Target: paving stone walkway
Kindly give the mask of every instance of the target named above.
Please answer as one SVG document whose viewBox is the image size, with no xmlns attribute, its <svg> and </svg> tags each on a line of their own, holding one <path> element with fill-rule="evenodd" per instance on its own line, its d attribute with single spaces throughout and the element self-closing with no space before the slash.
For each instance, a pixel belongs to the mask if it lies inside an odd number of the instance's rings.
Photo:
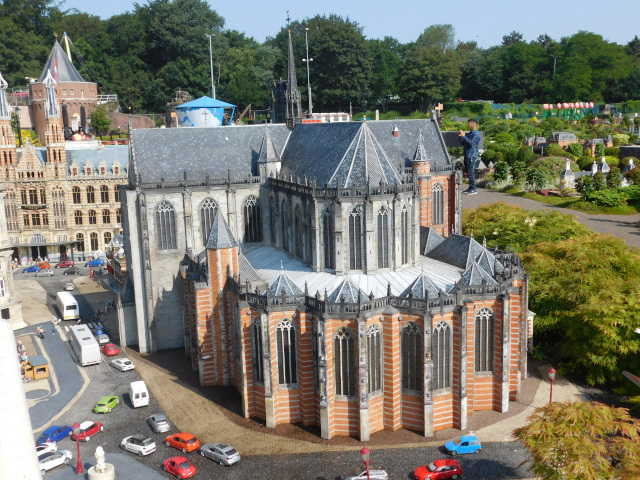
<svg viewBox="0 0 640 480">
<path fill-rule="evenodd" d="M 622 239 L 631 247 L 640 248 L 640 214 L 623 216 L 619 215 L 589 214 L 548 204 L 495 191 L 479 188 L 477 195 L 467 196 L 463 194 L 463 208 L 476 208 L 482 205 L 500 202 L 516 205 L 528 210 L 553 210 L 574 216 L 578 221 L 595 232 L 603 234 L 610 234 Z"/>
</svg>

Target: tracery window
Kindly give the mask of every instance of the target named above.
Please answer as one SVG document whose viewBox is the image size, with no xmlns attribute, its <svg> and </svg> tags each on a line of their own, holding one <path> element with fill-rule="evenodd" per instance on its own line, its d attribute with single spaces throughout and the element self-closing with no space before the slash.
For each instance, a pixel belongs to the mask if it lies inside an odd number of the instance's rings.
<svg viewBox="0 0 640 480">
<path fill-rule="evenodd" d="M 382 347 L 381 332 L 380 327 L 376 324 L 372 324 L 367 330 L 368 383 L 368 389 L 369 393 L 373 393 L 382 389 Z"/>
<path fill-rule="evenodd" d="M 402 385 L 403 389 L 419 392 L 422 391 L 423 384 L 422 379 L 422 370 L 421 333 L 419 328 L 414 322 L 410 322 L 401 332 L 401 348 L 402 370 Z"/>
<path fill-rule="evenodd" d="M 304 249 L 303 251 L 304 240 L 303 222 L 301 209 L 299 205 L 297 205 L 295 211 L 295 254 L 297 258 L 303 258 Z"/>
<path fill-rule="evenodd" d="M 494 317 L 493 312 L 489 309 L 483 306 L 477 314 L 475 318 L 475 372 L 490 372 L 493 370 L 494 360 Z"/>
<path fill-rule="evenodd" d="M 437 390 L 451 387 L 451 328 L 447 322 L 441 321 L 435 326 L 432 338 L 433 369 L 433 389 Z"/>
<path fill-rule="evenodd" d="M 213 224 L 216 215 L 217 205 L 215 201 L 210 198 L 206 198 L 202 204 L 200 211 L 201 230 L 203 242 L 202 244 L 206 246 Z"/>
<path fill-rule="evenodd" d="M 293 384 L 297 382 L 296 336 L 296 332 L 292 323 L 288 318 L 279 323 L 276 329 L 276 338 L 278 362 L 278 384 Z"/>
<path fill-rule="evenodd" d="M 335 391 L 336 395 L 353 396 L 356 394 L 356 368 L 355 343 L 353 335 L 349 329 L 341 326 L 335 334 L 334 339 Z"/>
<path fill-rule="evenodd" d="M 358 209 L 354 209 L 349 216 L 349 237 L 350 259 L 350 269 L 354 269 L 358 270 L 362 269 L 362 217 L 361 213 Z"/>
<path fill-rule="evenodd" d="M 328 208 L 323 215 L 323 240 L 324 262 L 324 268 L 335 269 L 334 234 L 334 218 L 332 213 Z"/>
<path fill-rule="evenodd" d="M 444 223 L 444 191 L 443 186 L 439 183 L 435 183 L 432 188 L 433 208 L 433 225 L 440 225 Z"/>
<path fill-rule="evenodd" d="M 244 204 L 244 221 L 245 225 L 244 238 L 244 243 L 259 242 L 262 240 L 260 213 L 260 207 L 258 203 L 258 199 L 252 195 L 247 198 Z"/>
<path fill-rule="evenodd" d="M 156 234 L 158 241 L 158 246 L 159 250 L 173 250 L 177 248 L 175 221 L 175 212 L 174 208 L 170 203 L 163 201 L 158 206 L 156 210 Z"/>
<path fill-rule="evenodd" d="M 109 203 L 109 190 L 108 186 L 104 185 L 100 187 L 101 199 L 101 203 Z"/>
<path fill-rule="evenodd" d="M 256 317 L 252 325 L 252 343 L 253 365 L 253 369 L 254 379 L 259 382 L 264 382 L 263 357 L 263 347 L 262 326 L 260 317 Z"/>
<path fill-rule="evenodd" d="M 87 199 L 87 203 L 88 203 L 92 204 L 95 203 L 95 188 L 92 186 L 88 186 L 86 191 Z"/>
<path fill-rule="evenodd" d="M 379 211 L 377 216 L 378 244 L 378 268 L 389 268 L 389 248 L 390 244 L 389 239 L 389 235 L 388 210 L 383 206 Z"/>
<path fill-rule="evenodd" d="M 404 204 L 401 214 L 401 261 L 403 265 L 409 263 L 410 241 L 411 236 L 410 233 L 411 224 L 410 219 L 410 210 Z"/>
</svg>

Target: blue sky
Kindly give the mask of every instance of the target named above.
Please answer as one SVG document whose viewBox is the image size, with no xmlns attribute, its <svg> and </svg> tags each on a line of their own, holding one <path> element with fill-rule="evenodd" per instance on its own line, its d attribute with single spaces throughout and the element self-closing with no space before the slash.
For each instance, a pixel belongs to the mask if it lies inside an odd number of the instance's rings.
<svg viewBox="0 0 640 480">
<path fill-rule="evenodd" d="M 538 0 L 534 2 L 519 0 L 444 1 L 418 0 L 235 0 L 218 1 L 209 0 L 213 8 L 225 18 L 225 27 L 245 32 L 260 41 L 275 34 L 286 24 L 287 10 L 292 19 L 301 19 L 319 14 L 336 13 L 356 21 L 363 26 L 365 35 L 369 38 L 395 37 L 403 43 L 415 40 L 426 27 L 433 24 L 450 23 L 455 27 L 458 40 L 476 40 L 480 46 L 485 47 L 501 43 L 502 36 L 514 30 L 519 31 L 527 41 L 535 39 L 539 34 L 546 33 L 555 39 L 585 30 L 600 34 L 606 39 L 625 45 L 637 32 L 637 15 L 640 11 L 640 2 L 627 0 L 612 2 L 603 2 L 599 0 Z M 81 11 L 105 18 L 134 9 L 132 0 L 65 0 L 64 8 L 77 8 Z M 143 5 L 145 0 L 138 0 Z"/>
</svg>

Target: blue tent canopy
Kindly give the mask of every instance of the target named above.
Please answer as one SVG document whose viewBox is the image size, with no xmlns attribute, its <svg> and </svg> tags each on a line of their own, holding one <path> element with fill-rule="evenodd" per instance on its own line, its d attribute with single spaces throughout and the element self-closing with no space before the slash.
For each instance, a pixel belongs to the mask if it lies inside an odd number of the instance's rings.
<svg viewBox="0 0 640 480">
<path fill-rule="evenodd" d="M 174 108 L 236 108 L 236 106 L 207 96 L 202 97 L 183 104 L 177 106 Z"/>
<path fill-rule="evenodd" d="M 223 125 L 225 110 L 232 109 L 228 119 L 232 119 L 235 112 L 236 106 L 207 96 L 202 97 L 175 107 L 177 117 L 179 126 L 184 127 L 213 127 Z"/>
</svg>

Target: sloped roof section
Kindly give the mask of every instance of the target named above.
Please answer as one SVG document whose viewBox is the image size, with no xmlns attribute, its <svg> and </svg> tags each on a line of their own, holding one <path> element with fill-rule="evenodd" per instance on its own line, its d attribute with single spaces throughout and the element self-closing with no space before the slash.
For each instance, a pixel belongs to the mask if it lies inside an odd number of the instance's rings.
<svg viewBox="0 0 640 480">
<path fill-rule="evenodd" d="M 426 150 L 424 146 L 424 138 L 422 134 L 422 132 L 419 133 L 418 143 L 415 154 L 414 155 L 414 161 L 418 162 L 422 161 L 426 161 L 428 160 Z"/>
<path fill-rule="evenodd" d="M 492 278 L 493 277 L 475 262 L 461 275 L 461 281 L 463 286 L 480 285 L 483 283 L 483 280 L 486 281 L 487 285 L 497 285 L 497 282 Z"/>
<path fill-rule="evenodd" d="M 420 235 L 421 237 L 420 242 L 422 254 L 426 256 L 427 254 L 444 241 L 444 237 L 438 234 L 433 228 L 429 227 L 420 227 Z"/>
<path fill-rule="evenodd" d="M 243 282 L 247 280 L 251 282 L 260 282 L 261 280 L 257 273 L 249 262 L 244 255 L 240 252 L 238 256 L 238 264 L 240 277 Z"/>
<path fill-rule="evenodd" d="M 265 123 L 264 136 L 260 150 L 259 157 L 258 161 L 262 163 L 275 162 L 280 162 L 281 158 L 274 144 L 268 129 Z"/>
<path fill-rule="evenodd" d="M 483 247 L 476 241 L 472 238 L 456 234 L 452 234 L 427 254 L 428 257 L 456 266 L 465 270 L 471 266 L 483 251 Z"/>
<path fill-rule="evenodd" d="M 220 209 L 216 209 L 216 213 L 208 239 L 206 249 L 221 249 L 237 247 L 238 245 Z"/>
<path fill-rule="evenodd" d="M 356 285 L 348 275 L 328 297 L 328 301 L 334 303 L 342 302 L 343 298 L 345 303 L 358 303 L 358 297 L 362 301 L 368 298 L 367 294 Z"/>
<path fill-rule="evenodd" d="M 52 77 L 59 83 L 62 82 L 86 82 L 69 59 L 60 44 L 55 40 L 53 47 L 43 70 L 39 78 L 38 82 L 43 82 L 46 77 L 48 72 L 51 72 Z"/>
<path fill-rule="evenodd" d="M 422 272 L 401 295 L 406 297 L 411 294 L 414 298 L 423 299 L 427 298 L 427 294 L 431 299 L 437 296 L 440 290 L 435 284 L 427 275 L 425 272 Z"/>
<path fill-rule="evenodd" d="M 290 296 L 297 295 L 302 295 L 303 293 L 283 271 L 272 284 L 268 287 L 267 294 L 270 296 L 277 296 L 286 295 Z"/>
</svg>

